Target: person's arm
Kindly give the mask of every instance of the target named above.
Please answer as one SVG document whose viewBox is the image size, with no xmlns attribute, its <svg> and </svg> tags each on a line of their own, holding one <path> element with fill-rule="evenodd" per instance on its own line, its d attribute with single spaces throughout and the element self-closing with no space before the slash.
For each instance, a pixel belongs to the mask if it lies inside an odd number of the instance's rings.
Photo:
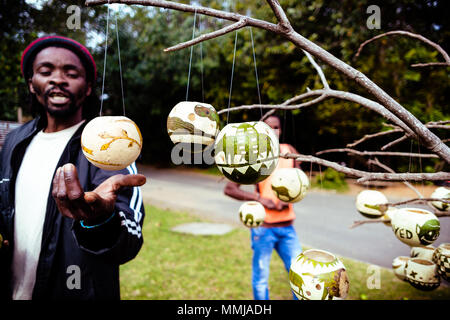
<svg viewBox="0 0 450 320">
<path fill-rule="evenodd" d="M 142 199 L 136 192 L 146 181 L 145 176 L 138 174 L 118 174 L 107 176 L 111 173 L 99 169 L 95 171 L 92 183 L 97 186 L 93 191 L 84 192 L 80 184 L 75 166 L 67 164 L 57 170 L 53 183 L 52 193 L 61 214 L 74 220 L 72 229 L 75 239 L 82 250 L 97 255 L 101 255 L 115 263 L 121 264 L 131 260 L 139 251 L 143 242 L 141 231 L 144 213 L 142 205 Z"/>
<path fill-rule="evenodd" d="M 238 200 L 245 201 L 257 201 L 262 204 L 265 208 L 273 210 L 282 210 L 284 207 L 277 205 L 270 199 L 264 198 L 260 196 L 260 193 L 256 192 L 251 192 L 245 191 L 241 189 L 239 184 L 232 182 L 228 182 L 225 187 L 224 192 L 226 195 Z"/>
<path fill-rule="evenodd" d="M 259 193 L 255 192 L 251 192 L 245 191 L 240 188 L 240 185 L 234 182 L 228 182 L 225 187 L 224 191 L 225 195 L 229 196 L 237 200 L 246 201 L 257 201 L 261 198 L 260 197 Z"/>
<path fill-rule="evenodd" d="M 290 153 L 299 154 L 299 153 L 292 145 L 288 145 L 289 149 L 290 149 Z M 294 168 L 302 169 L 301 168 L 300 166 L 301 162 L 302 161 L 298 161 L 294 159 Z"/>
</svg>

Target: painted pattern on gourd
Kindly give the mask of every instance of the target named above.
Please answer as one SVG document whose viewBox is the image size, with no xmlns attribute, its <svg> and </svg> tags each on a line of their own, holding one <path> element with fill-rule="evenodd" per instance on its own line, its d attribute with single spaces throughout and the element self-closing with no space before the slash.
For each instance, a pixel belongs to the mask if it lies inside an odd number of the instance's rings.
<svg viewBox="0 0 450 320">
<path fill-rule="evenodd" d="M 194 113 L 201 117 L 206 117 L 210 120 L 217 123 L 218 126 L 220 122 L 218 114 L 214 111 L 207 107 L 199 105 L 196 105 L 194 108 Z"/>
<path fill-rule="evenodd" d="M 424 225 L 420 226 L 417 223 L 416 227 L 416 231 L 418 235 L 420 242 L 424 245 L 428 245 L 434 242 L 438 237 L 440 233 L 440 224 L 439 220 L 433 219 L 432 220 L 428 220 Z"/>
</svg>

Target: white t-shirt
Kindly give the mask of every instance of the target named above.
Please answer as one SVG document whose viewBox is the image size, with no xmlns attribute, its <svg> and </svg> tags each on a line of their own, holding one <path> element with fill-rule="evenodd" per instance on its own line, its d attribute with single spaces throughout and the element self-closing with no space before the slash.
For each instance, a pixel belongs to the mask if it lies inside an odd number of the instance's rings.
<svg viewBox="0 0 450 320">
<path fill-rule="evenodd" d="M 13 300 L 31 300 L 36 277 L 37 266 L 41 249 L 42 235 L 48 199 L 54 173 L 59 160 L 69 140 L 84 121 L 71 127 L 57 132 L 50 133 L 38 132 L 27 148 L 17 176 L 15 188 L 14 244 L 12 270 L 13 278 Z"/>
</svg>

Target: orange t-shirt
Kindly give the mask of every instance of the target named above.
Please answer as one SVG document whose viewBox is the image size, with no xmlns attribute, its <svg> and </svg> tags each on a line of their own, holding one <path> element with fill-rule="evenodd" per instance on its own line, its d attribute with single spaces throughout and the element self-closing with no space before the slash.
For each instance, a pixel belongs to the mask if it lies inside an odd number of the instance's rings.
<svg viewBox="0 0 450 320">
<path fill-rule="evenodd" d="M 276 223 L 288 221 L 295 219 L 295 213 L 293 209 L 293 205 L 289 203 L 289 207 L 282 210 L 283 211 L 272 210 L 265 208 L 266 216 L 264 222 L 269 223 Z M 276 204 L 280 201 L 276 196 L 272 189 L 271 184 L 271 175 L 257 185 L 261 197 L 270 199 Z M 282 168 L 294 168 L 294 159 L 279 158 L 278 164 L 275 170 Z M 287 153 L 292 152 L 287 144 L 280 144 L 280 153 Z"/>
</svg>

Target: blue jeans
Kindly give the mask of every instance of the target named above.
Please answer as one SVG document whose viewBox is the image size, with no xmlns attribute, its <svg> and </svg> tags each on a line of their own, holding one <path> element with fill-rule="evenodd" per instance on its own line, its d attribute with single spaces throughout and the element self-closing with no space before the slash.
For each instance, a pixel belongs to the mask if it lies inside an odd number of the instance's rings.
<svg viewBox="0 0 450 320">
<path fill-rule="evenodd" d="M 269 290 L 268 285 L 270 260 L 273 249 L 275 249 L 282 260 L 287 271 L 289 272 L 291 262 L 302 252 L 302 248 L 299 239 L 293 226 L 267 228 L 265 227 L 251 228 L 251 240 L 253 252 L 252 271 L 252 283 L 254 299 L 257 300 L 269 300 Z M 293 295 L 294 299 L 297 299 L 294 294 Z"/>
</svg>

